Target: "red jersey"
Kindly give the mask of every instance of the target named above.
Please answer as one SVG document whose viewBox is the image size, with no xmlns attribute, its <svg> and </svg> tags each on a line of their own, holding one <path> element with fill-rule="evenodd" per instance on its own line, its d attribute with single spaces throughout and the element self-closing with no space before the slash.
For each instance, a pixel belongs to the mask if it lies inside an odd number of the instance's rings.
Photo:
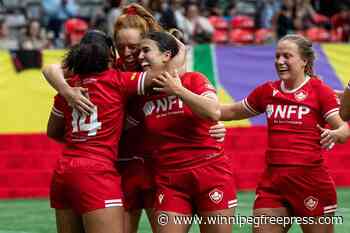
<svg viewBox="0 0 350 233">
<path fill-rule="evenodd" d="M 152 150 L 152 155 L 155 160 L 157 167 L 168 169 L 190 168 L 211 160 L 209 159 L 222 154 L 223 150 L 222 143 L 218 142 L 208 134 L 209 128 L 217 122 L 204 119 L 195 114 L 179 97 L 162 93 L 142 97 L 139 102 L 141 111 L 144 118 L 145 136 L 145 140 L 148 150 Z M 199 73 L 191 72 L 181 75 L 181 80 L 184 87 L 199 95 L 204 95 L 210 93 L 216 93 L 215 89 L 204 76 Z"/>
<path fill-rule="evenodd" d="M 309 165 L 322 163 L 323 159 L 321 155 L 320 135 L 320 131 L 317 127 L 317 124 L 324 126 L 328 117 L 338 113 L 339 109 L 339 102 L 333 90 L 322 81 L 316 77 L 308 78 L 305 81 L 299 88 L 292 90 L 287 90 L 281 80 L 273 82 L 268 82 L 256 88 L 247 98 L 243 100 L 243 104 L 247 110 L 254 114 L 266 113 L 268 128 L 268 146 L 266 154 L 267 164 L 280 164 Z"/>
<path fill-rule="evenodd" d="M 119 153 L 119 158 L 125 160 L 143 157 L 150 153 L 146 151 L 146 146 L 144 139 L 144 125 L 140 122 L 142 118 L 139 113 L 138 104 L 137 106 L 138 97 L 134 96 L 128 100 L 126 111 L 125 124 L 124 128 L 120 142 Z M 115 65 L 117 70 L 126 71 L 126 67 L 124 61 L 120 58 L 118 58 Z M 142 67 L 139 65 L 132 71 L 142 71 Z"/>
<path fill-rule="evenodd" d="M 73 86 L 80 86 L 88 88 L 89 98 L 96 106 L 93 113 L 89 116 L 82 116 L 76 110 L 69 107 L 66 101 L 60 95 L 56 95 L 53 110 L 54 114 L 64 117 L 65 123 L 65 134 L 66 146 L 63 152 L 65 156 L 87 157 L 99 160 L 104 159 L 108 159 L 113 161 L 117 158 L 118 144 L 123 126 L 124 120 L 125 107 L 128 97 L 137 94 L 143 94 L 144 73 L 134 73 L 120 72 L 113 70 L 109 70 L 99 74 L 86 77 L 81 77 L 75 76 L 68 82 Z"/>
</svg>

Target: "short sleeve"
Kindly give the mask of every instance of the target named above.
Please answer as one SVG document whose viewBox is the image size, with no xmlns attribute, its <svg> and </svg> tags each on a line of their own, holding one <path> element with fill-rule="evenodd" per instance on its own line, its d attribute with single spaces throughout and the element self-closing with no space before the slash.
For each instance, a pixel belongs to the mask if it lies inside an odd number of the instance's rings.
<svg viewBox="0 0 350 233">
<path fill-rule="evenodd" d="M 208 95 L 212 95 L 212 94 L 216 95 L 216 89 L 204 75 L 200 73 L 195 72 L 190 75 L 190 82 L 191 86 L 187 88 L 189 89 L 193 92 L 199 95 L 204 95 L 202 96 Z"/>
<path fill-rule="evenodd" d="M 254 115 L 257 115 L 262 113 L 265 112 L 265 108 L 263 100 L 264 93 L 267 86 L 266 84 L 259 86 L 252 91 L 242 102 L 244 107 L 250 112 Z"/>
<path fill-rule="evenodd" d="M 144 84 L 146 76 L 146 72 L 118 72 L 118 76 L 117 79 L 120 84 L 121 88 L 123 92 L 127 97 L 135 95 L 144 95 L 145 93 L 145 89 Z"/>
<path fill-rule="evenodd" d="M 327 120 L 327 119 L 335 114 L 338 114 L 339 112 L 340 101 L 333 89 L 332 89 L 328 86 L 326 84 L 322 83 L 319 92 L 320 103 L 321 109 L 321 113 L 323 117 L 323 119 Z"/>
<path fill-rule="evenodd" d="M 64 111 L 65 101 L 62 96 L 58 95 L 57 94 L 54 98 L 54 104 L 52 108 L 52 114 L 54 114 L 55 116 L 62 117 L 63 119 L 64 115 Z"/>
</svg>

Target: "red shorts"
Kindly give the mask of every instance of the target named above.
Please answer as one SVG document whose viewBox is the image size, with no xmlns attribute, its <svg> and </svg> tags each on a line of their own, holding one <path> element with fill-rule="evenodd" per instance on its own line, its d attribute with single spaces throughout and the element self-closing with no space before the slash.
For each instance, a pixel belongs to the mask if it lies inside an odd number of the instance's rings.
<svg viewBox="0 0 350 233">
<path fill-rule="evenodd" d="M 79 214 L 81 214 L 98 209 L 112 207 L 119 207 L 123 206 L 122 200 L 121 183 L 121 179 L 114 165 L 108 164 L 104 162 L 93 160 L 86 158 L 73 158 L 63 157 L 58 161 L 52 178 L 50 192 L 50 200 L 52 208 L 61 209 L 72 209 Z"/>
<path fill-rule="evenodd" d="M 156 194 L 155 208 L 160 211 L 169 211 L 178 213 L 189 214 L 205 211 L 213 211 L 231 208 L 235 207 L 237 204 L 235 184 L 230 165 L 226 157 L 221 157 L 204 166 L 192 168 L 191 170 L 181 171 L 177 171 L 173 173 L 168 172 L 161 172 L 156 175 L 157 195 Z"/>
<path fill-rule="evenodd" d="M 151 161 L 148 159 L 134 159 L 124 162 L 118 162 L 118 165 L 121 170 L 122 184 L 122 189 L 124 196 L 124 205 L 125 209 L 130 211 L 133 210 L 146 209 L 153 208 L 154 204 L 155 190 L 154 176 L 152 171 Z"/>
<path fill-rule="evenodd" d="M 272 208 L 287 207 L 291 212 L 293 216 L 321 216 L 324 214 L 335 212 L 337 207 L 337 199 L 335 185 L 332 179 L 325 168 L 323 166 L 313 167 L 285 167 L 269 166 L 264 172 L 261 179 L 258 184 L 256 194 L 256 199 L 254 205 L 254 209 L 263 208 Z"/>
</svg>

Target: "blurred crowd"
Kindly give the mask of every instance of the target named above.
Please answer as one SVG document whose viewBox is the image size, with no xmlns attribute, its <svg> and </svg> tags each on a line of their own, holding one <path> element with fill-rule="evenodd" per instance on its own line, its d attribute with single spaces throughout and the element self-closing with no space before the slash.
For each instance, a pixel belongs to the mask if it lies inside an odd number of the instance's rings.
<svg viewBox="0 0 350 233">
<path fill-rule="evenodd" d="M 178 28 L 183 34 L 184 41 L 189 44 L 204 43 L 230 43 L 239 45 L 246 44 L 259 44 L 272 42 L 288 33 L 300 33 L 317 42 L 349 42 L 350 28 L 350 0 L 215 0 L 141 0 L 137 1 L 119 0 L 0 0 L 0 49 L 23 49 L 27 50 L 55 48 L 63 48 L 77 43 L 85 32 L 91 28 L 96 28 L 112 34 L 113 26 L 116 19 L 121 13 L 122 7 L 132 2 L 136 2 L 144 6 L 153 13 L 165 29 Z"/>
</svg>

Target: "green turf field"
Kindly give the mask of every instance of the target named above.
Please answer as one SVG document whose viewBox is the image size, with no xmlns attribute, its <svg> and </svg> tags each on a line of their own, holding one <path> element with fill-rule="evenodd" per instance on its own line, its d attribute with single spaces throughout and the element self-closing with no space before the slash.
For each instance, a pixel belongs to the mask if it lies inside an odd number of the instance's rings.
<svg viewBox="0 0 350 233">
<path fill-rule="evenodd" d="M 0 233 L 56 233 L 53 211 L 49 207 L 48 200 L 0 200 Z M 349 233 L 350 225 L 350 189 L 338 189 L 338 211 L 335 215 L 343 217 L 344 224 L 336 225 L 336 233 Z M 250 192 L 240 192 L 238 195 L 239 205 L 235 213 L 243 216 L 251 215 L 251 207 L 254 197 L 254 193 Z M 150 230 L 146 218 L 142 218 L 139 232 L 143 233 L 150 232 Z M 236 233 L 251 232 L 251 225 L 245 225 L 241 228 L 234 225 L 234 232 Z M 300 228 L 295 225 L 290 230 L 291 233 L 301 232 Z M 193 225 L 191 232 L 199 232 L 198 227 Z"/>
</svg>

